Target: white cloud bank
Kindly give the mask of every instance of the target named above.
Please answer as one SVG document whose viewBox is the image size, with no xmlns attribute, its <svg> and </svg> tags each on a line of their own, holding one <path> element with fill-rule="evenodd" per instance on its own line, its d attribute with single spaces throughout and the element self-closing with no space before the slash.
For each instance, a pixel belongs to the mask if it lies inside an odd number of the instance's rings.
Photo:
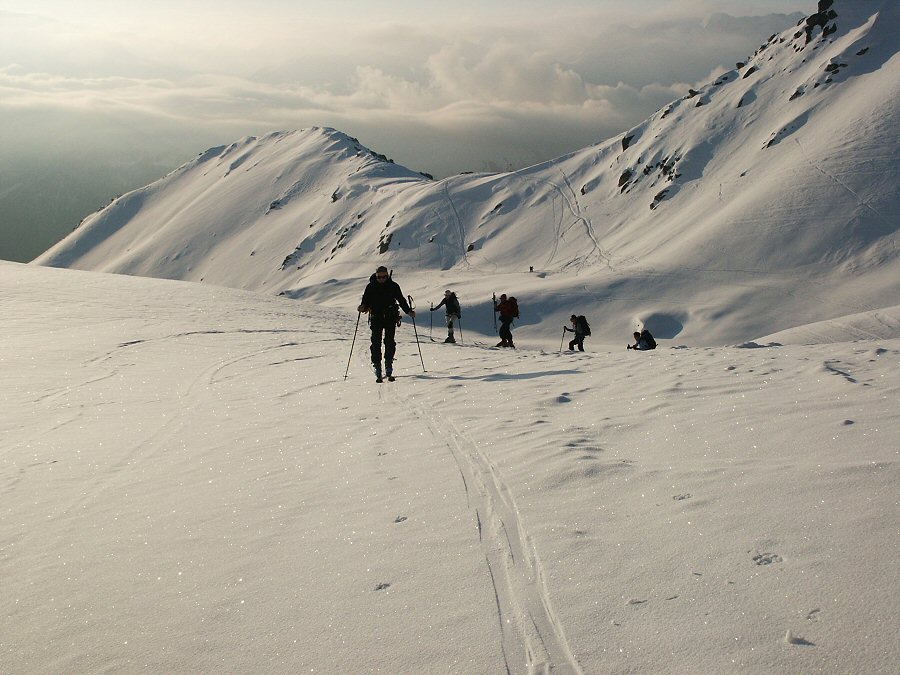
<svg viewBox="0 0 900 675">
<path fill-rule="evenodd" d="M 25 14 L 6 13 L 0 32 L 0 87 L 5 115 L 39 109 L 64 115 L 73 109 L 127 115 L 139 112 L 228 135 L 321 124 L 369 130 L 380 142 L 418 130 L 421 144 L 431 133 L 445 136 L 439 142 L 465 143 L 468 134 L 473 150 L 468 167 L 440 161 L 433 148 L 419 157 L 403 138 L 395 145 L 414 165 L 436 160 L 438 173 L 477 167 L 494 157 L 473 151 L 485 144 L 480 134 L 511 122 L 571 129 L 565 151 L 604 138 L 647 115 L 719 66 L 728 68 L 770 32 L 781 29 L 791 20 L 784 15 L 709 22 L 705 14 L 724 3 L 651 3 L 646 13 L 612 13 L 607 4 L 566 3 L 549 18 L 544 9 L 526 2 L 519 13 L 504 5 L 425 20 L 397 4 L 391 13 L 376 16 L 350 1 L 333 6 L 329 14 L 309 8 L 292 9 L 276 2 L 247 17 L 228 4 L 175 11 L 166 2 L 154 12 L 122 11 L 94 2 L 83 24 Z M 545 149 L 512 148 L 506 159 L 516 164 L 544 158 Z"/>
</svg>

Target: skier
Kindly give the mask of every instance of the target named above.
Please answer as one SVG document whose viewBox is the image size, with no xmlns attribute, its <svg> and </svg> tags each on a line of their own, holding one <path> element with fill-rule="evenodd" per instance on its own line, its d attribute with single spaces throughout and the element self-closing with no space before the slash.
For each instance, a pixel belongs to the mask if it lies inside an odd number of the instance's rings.
<svg viewBox="0 0 900 675">
<path fill-rule="evenodd" d="M 632 345 L 627 345 L 627 349 L 642 350 L 652 350 L 656 348 L 656 341 L 647 329 L 643 329 L 641 332 L 636 331 L 632 334 L 636 342 Z"/>
<path fill-rule="evenodd" d="M 456 294 L 450 290 L 446 290 L 442 301 L 436 306 L 432 307 L 430 311 L 438 310 L 441 306 L 445 306 L 447 329 L 448 327 L 448 335 L 444 342 L 447 343 L 455 343 L 454 330 L 454 319 L 459 321 L 461 317 L 461 308 Z"/>
<path fill-rule="evenodd" d="M 398 284 L 391 279 L 386 267 L 380 265 L 370 278 L 364 292 L 358 309 L 359 313 L 368 312 L 371 331 L 371 358 L 377 382 L 382 383 L 382 368 L 381 364 L 382 354 L 381 344 L 383 334 L 384 350 L 384 372 L 389 381 L 394 381 L 393 370 L 393 362 L 396 350 L 395 331 L 400 322 L 399 307 L 414 320 L 416 312 L 411 309 Z"/>
<path fill-rule="evenodd" d="M 511 325 L 514 319 L 519 317 L 517 301 L 514 297 L 507 298 L 506 294 L 501 294 L 499 303 L 495 306 L 494 311 L 500 314 L 501 325 L 499 330 L 499 334 L 501 341 L 495 346 L 504 347 L 515 348 L 511 331 Z"/>
<path fill-rule="evenodd" d="M 568 348 L 571 352 L 577 346 L 579 351 L 584 351 L 583 342 L 585 337 L 590 334 L 590 329 L 584 316 L 577 316 L 574 314 L 569 318 L 574 328 L 563 327 L 564 332 L 568 331 L 574 333 L 574 338 L 569 343 Z"/>
</svg>

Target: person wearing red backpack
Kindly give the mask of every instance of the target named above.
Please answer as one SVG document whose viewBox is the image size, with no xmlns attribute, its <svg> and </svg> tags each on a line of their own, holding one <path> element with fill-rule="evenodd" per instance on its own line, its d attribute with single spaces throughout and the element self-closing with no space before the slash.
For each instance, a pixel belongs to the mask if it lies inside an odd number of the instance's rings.
<svg viewBox="0 0 900 675">
<path fill-rule="evenodd" d="M 507 298 L 506 294 L 501 294 L 499 303 L 495 305 L 495 312 L 499 312 L 501 323 L 499 334 L 501 341 L 495 346 L 504 347 L 515 348 L 511 330 L 511 325 L 514 319 L 519 317 L 519 312 L 516 297 L 511 297 Z"/>
</svg>

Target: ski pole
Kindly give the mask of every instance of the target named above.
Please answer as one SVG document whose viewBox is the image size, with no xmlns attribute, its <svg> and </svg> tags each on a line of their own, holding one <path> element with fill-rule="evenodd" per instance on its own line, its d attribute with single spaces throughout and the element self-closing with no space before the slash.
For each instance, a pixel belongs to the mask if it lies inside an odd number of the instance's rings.
<svg viewBox="0 0 900 675">
<path fill-rule="evenodd" d="M 461 317 L 457 317 L 457 323 L 459 327 L 460 337 L 460 342 L 462 345 L 463 341 L 463 330 L 461 324 Z"/>
<path fill-rule="evenodd" d="M 351 344 L 350 356 L 348 357 L 348 361 L 347 368 L 345 372 L 344 380 L 346 380 L 349 372 L 350 363 L 357 333 L 361 315 L 361 312 L 358 312 L 356 326 Z"/>
<path fill-rule="evenodd" d="M 492 305 L 493 321 L 493 325 L 495 333 L 497 332 L 497 326 L 496 303 L 496 294 L 492 294 Z"/>
<path fill-rule="evenodd" d="M 565 327 L 564 326 L 562 334 L 560 347 L 559 352 L 561 353 L 565 335 L 566 329 L 565 331 Z"/>
<path fill-rule="evenodd" d="M 433 310 L 434 312 L 433 301 L 430 304 L 430 316 L 429 338 L 433 343 Z"/>
<path fill-rule="evenodd" d="M 412 322 L 414 327 L 414 331 L 416 338 L 416 342 L 420 357 L 421 362 L 423 367 L 423 372 L 427 372 L 422 355 L 421 348 L 417 332 L 416 324 L 414 315 L 412 318 Z M 413 298 L 410 294 L 407 297 L 409 305 L 411 310 L 414 310 L 415 307 Z"/>
</svg>

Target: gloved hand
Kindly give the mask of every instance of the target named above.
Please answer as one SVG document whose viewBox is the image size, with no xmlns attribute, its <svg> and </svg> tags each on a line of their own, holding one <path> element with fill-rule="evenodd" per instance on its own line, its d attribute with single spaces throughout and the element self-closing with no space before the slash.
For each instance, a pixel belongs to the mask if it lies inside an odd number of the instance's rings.
<svg viewBox="0 0 900 675">
<path fill-rule="evenodd" d="M 435 311 L 435 308 L 431 307 L 433 308 L 430 308 L 431 313 L 432 312 Z"/>
</svg>

